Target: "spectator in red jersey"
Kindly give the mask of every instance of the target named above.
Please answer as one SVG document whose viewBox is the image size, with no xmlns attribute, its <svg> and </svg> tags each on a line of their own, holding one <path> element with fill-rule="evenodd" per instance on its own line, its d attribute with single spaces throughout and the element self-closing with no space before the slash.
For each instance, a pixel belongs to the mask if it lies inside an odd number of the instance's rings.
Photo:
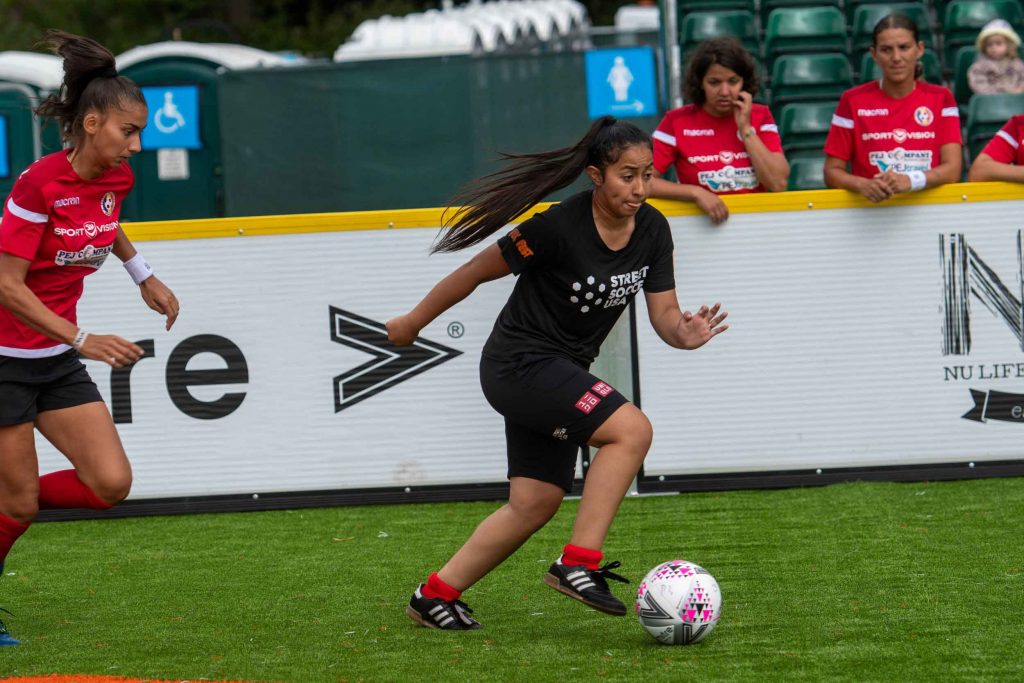
<svg viewBox="0 0 1024 683">
<path fill-rule="evenodd" d="M 35 113 L 57 120 L 68 148 L 38 159 L 19 176 L 4 206 L 0 234 L 0 572 L 11 546 L 26 531 L 40 508 L 108 508 L 127 497 L 132 479 L 131 468 L 109 412 L 79 357 L 102 361 L 117 369 L 137 361 L 144 351 L 136 344 L 115 335 L 87 333 L 77 325 L 76 306 L 82 293 L 84 277 L 96 271 L 111 253 L 121 259 L 148 306 L 165 316 L 168 331 L 178 315 L 178 303 L 171 291 L 159 281 L 119 227 L 119 211 L 135 179 L 126 160 L 140 150 L 140 135 L 149 114 L 139 86 L 116 72 L 114 55 L 93 40 L 54 30 L 46 35 L 50 45 L 63 59 L 64 79 L 60 92 L 45 99 Z M 68 458 L 74 468 L 39 476 L 34 428 Z M 0 645 L 19 644 L 0 622 Z"/>
<path fill-rule="evenodd" d="M 986 146 L 974 161 L 968 173 L 968 181 L 989 181 L 1024 182 L 1024 131 L 1024 115 L 1018 115 L 1011 118 Z"/>
<path fill-rule="evenodd" d="M 678 184 L 657 177 L 652 183 L 651 196 L 695 202 L 716 225 L 728 218 L 728 209 L 718 195 L 786 190 L 790 167 L 783 153 L 777 127 L 768 108 L 752 101 L 759 88 L 754 59 L 734 38 L 724 37 L 707 40 L 698 45 L 688 64 L 683 96 L 691 103 L 668 112 L 652 135 L 655 169 L 661 176 L 674 164 Z"/>
<path fill-rule="evenodd" d="M 825 146 L 824 180 L 827 186 L 858 192 L 873 202 L 880 202 L 897 194 L 959 181 L 962 168 L 962 142 L 958 108 L 948 88 L 916 80 L 915 72 L 926 47 L 919 39 L 917 26 L 908 16 L 892 13 L 879 21 L 874 30 L 871 54 L 883 72 L 882 80 L 865 83 L 846 91 L 842 96 L 835 112 Z"/>
</svg>

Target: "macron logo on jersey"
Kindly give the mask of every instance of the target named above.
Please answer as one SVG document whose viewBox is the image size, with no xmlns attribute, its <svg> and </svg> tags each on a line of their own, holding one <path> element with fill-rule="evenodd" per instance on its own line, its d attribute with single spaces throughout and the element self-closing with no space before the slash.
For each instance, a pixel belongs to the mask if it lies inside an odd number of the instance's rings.
<svg viewBox="0 0 1024 683">
<path fill-rule="evenodd" d="M 57 199 L 53 202 L 53 208 L 60 208 L 70 206 L 76 206 L 80 205 L 80 197 L 75 196 L 73 197 L 68 197 Z"/>
<path fill-rule="evenodd" d="M 715 131 L 712 129 L 683 129 L 683 136 L 700 137 L 712 137 L 715 135 Z"/>
<path fill-rule="evenodd" d="M 876 108 L 874 109 L 858 109 L 856 114 L 860 117 L 869 117 L 888 116 L 890 111 L 886 108 Z"/>
</svg>

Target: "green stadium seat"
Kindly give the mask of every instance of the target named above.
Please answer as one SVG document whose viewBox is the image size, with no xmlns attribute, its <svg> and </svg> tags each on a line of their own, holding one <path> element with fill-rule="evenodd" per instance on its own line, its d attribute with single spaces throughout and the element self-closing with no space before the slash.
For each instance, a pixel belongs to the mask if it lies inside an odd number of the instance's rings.
<svg viewBox="0 0 1024 683">
<path fill-rule="evenodd" d="M 778 108 L 785 103 L 799 101 L 837 101 L 842 93 L 853 85 L 852 71 L 847 55 L 838 53 L 830 54 L 811 54 L 783 55 L 777 58 L 772 66 L 771 97 L 772 106 Z"/>
<path fill-rule="evenodd" d="M 790 172 L 787 189 L 791 191 L 796 190 L 813 190 L 826 188 L 823 171 L 825 160 L 824 154 L 820 152 L 813 156 L 800 156 L 790 159 Z"/>
<path fill-rule="evenodd" d="M 728 11 L 702 12 L 692 12 L 683 17 L 680 32 L 680 46 L 685 55 L 706 39 L 723 36 L 734 36 L 755 57 L 760 55 L 759 35 L 754 14 L 743 10 L 732 10 Z"/>
<path fill-rule="evenodd" d="M 858 8 L 862 6 L 879 5 L 891 5 L 893 4 L 891 0 L 846 0 L 844 5 L 847 18 L 852 27 L 854 16 Z M 922 0 L 923 1 L 919 3 L 923 5 L 926 3 Z"/>
<path fill-rule="evenodd" d="M 853 18 L 851 48 L 852 54 L 858 54 L 872 47 L 874 28 L 881 19 L 890 14 L 898 13 L 906 15 L 917 24 L 920 38 L 928 48 L 936 49 L 935 37 L 932 32 L 927 7 L 922 3 L 899 3 L 895 4 L 878 4 L 862 5 L 856 9 Z"/>
<path fill-rule="evenodd" d="M 953 61 L 953 88 L 954 98 L 961 107 L 961 113 L 973 94 L 970 88 L 968 78 L 968 72 L 976 57 L 977 52 L 974 45 L 961 47 L 957 52 Z"/>
<path fill-rule="evenodd" d="M 763 61 L 757 60 L 757 72 L 759 80 L 759 89 L 757 94 L 752 100 L 757 103 L 767 105 L 769 104 L 769 92 L 768 75 L 766 67 Z"/>
<path fill-rule="evenodd" d="M 782 106 L 777 119 L 783 148 L 787 155 L 799 150 L 813 150 L 820 153 L 830 128 L 833 115 L 838 101 L 824 101 L 820 102 L 795 102 Z"/>
<path fill-rule="evenodd" d="M 944 85 L 943 70 L 937 53 L 927 49 L 921 61 L 923 68 L 925 81 L 937 85 Z M 879 80 L 882 75 L 880 67 L 874 62 L 870 52 L 865 52 L 861 58 L 859 74 L 859 79 L 861 83 L 873 80 Z"/>
<path fill-rule="evenodd" d="M 776 9 L 785 8 L 809 8 L 832 7 L 838 8 L 842 6 L 841 0 L 761 0 L 760 6 L 762 25 L 766 25 L 770 13 Z"/>
<path fill-rule="evenodd" d="M 1024 28 L 1024 11 L 1019 0 L 955 0 L 946 5 L 942 23 L 942 28 L 946 45 L 945 56 L 947 63 L 952 63 L 958 50 L 965 45 L 973 45 L 979 32 L 985 24 L 994 19 L 1005 19 L 1020 33 Z"/>
<path fill-rule="evenodd" d="M 965 143 L 969 150 L 971 159 L 975 159 L 980 152 L 1002 126 L 1011 118 L 1024 112 L 1024 94 L 990 94 L 988 95 L 976 95 L 969 101 L 966 128 Z"/>
<path fill-rule="evenodd" d="M 756 0 L 677 0 L 677 10 L 680 21 L 684 18 L 686 14 L 693 12 L 737 10 L 744 10 L 752 13 L 756 13 Z"/>
<path fill-rule="evenodd" d="M 779 55 L 789 53 L 832 52 L 847 53 L 846 21 L 842 13 L 837 7 L 813 7 L 811 8 L 783 8 L 773 10 L 768 18 L 765 32 L 764 53 L 769 62 Z"/>
</svg>

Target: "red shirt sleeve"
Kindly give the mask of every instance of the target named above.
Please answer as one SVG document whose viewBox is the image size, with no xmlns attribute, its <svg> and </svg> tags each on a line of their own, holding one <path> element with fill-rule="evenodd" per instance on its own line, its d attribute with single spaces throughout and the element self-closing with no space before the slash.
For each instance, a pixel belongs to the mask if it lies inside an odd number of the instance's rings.
<svg viewBox="0 0 1024 683">
<path fill-rule="evenodd" d="M 654 167 L 662 176 L 674 164 L 678 156 L 678 147 L 672 124 L 669 116 L 665 116 L 659 124 L 652 136 Z"/>
<path fill-rule="evenodd" d="M 959 113 L 958 107 L 952 94 L 948 89 L 944 89 L 941 116 L 941 133 L 940 144 L 948 144 L 953 143 L 962 144 L 962 137 Z"/>
<path fill-rule="evenodd" d="M 1011 164 L 1016 161 L 1017 153 L 1020 143 L 1020 137 L 1015 118 L 1011 118 L 986 145 L 981 153 L 986 154 L 999 163 Z"/>
<path fill-rule="evenodd" d="M 763 109 L 758 108 L 760 112 L 759 120 L 755 125 L 758 135 L 769 151 L 774 152 L 782 152 L 782 145 L 776 122 L 775 122 L 769 109 L 766 107 Z"/>
<path fill-rule="evenodd" d="M 2 222 L 0 222 L 0 252 L 7 253 L 30 261 L 34 259 L 41 243 L 45 227 L 49 221 L 46 201 L 42 190 L 32 181 L 22 176 L 15 183 L 10 196 L 4 206 Z"/>
<path fill-rule="evenodd" d="M 853 153 L 853 135 L 854 129 L 853 110 L 849 100 L 848 93 L 844 93 L 841 98 L 834 113 L 831 126 L 824 147 L 825 154 L 847 161 L 851 160 Z"/>
</svg>

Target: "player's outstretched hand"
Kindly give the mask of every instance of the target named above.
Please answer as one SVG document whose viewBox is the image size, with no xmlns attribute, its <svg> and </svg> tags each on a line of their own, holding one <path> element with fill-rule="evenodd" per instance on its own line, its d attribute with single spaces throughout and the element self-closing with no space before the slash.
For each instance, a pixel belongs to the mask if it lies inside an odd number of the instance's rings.
<svg viewBox="0 0 1024 683">
<path fill-rule="evenodd" d="M 385 323 L 389 341 L 396 346 L 406 346 L 412 343 L 417 337 L 419 333 L 419 329 L 410 321 L 408 315 L 402 315 L 390 320 Z"/>
<path fill-rule="evenodd" d="M 689 311 L 684 311 L 677 327 L 677 336 L 681 347 L 687 349 L 695 349 L 702 346 L 715 336 L 727 330 L 729 326 L 723 324 L 728 314 L 721 310 L 721 304 L 717 303 L 710 307 L 703 305 L 695 315 Z"/>
<path fill-rule="evenodd" d="M 166 316 L 166 330 L 170 330 L 179 314 L 180 306 L 177 299 L 171 290 L 154 275 L 149 277 L 139 285 L 141 294 L 146 304 L 153 310 Z"/>
<path fill-rule="evenodd" d="M 79 349 L 79 355 L 94 360 L 105 362 L 115 368 L 119 368 L 136 362 L 144 353 L 142 348 L 135 344 L 115 335 L 109 335 L 89 334 Z"/>
</svg>

